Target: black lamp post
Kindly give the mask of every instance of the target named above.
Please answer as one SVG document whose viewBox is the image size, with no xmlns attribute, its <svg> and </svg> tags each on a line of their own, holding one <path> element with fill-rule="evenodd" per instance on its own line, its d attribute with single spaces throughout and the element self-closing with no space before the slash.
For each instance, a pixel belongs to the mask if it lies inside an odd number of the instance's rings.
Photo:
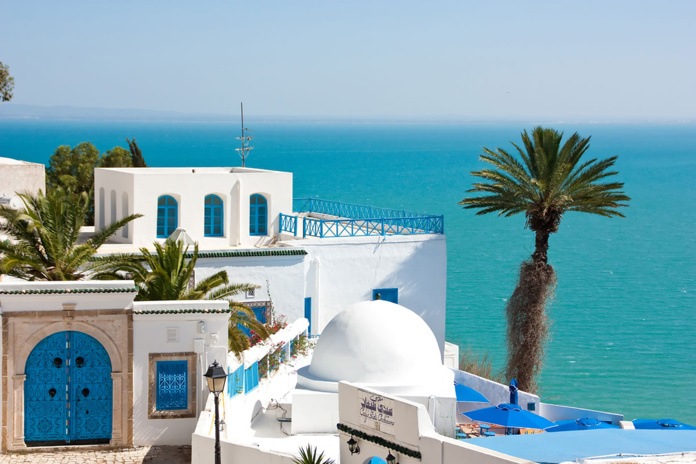
<svg viewBox="0 0 696 464">
<path fill-rule="evenodd" d="M 396 464 L 396 459 L 389 451 L 389 453 L 386 459 L 387 464 Z"/>
<path fill-rule="evenodd" d="M 208 385 L 209 391 L 214 394 L 215 412 L 215 464 L 221 464 L 220 440 L 219 433 L 220 428 L 219 423 L 219 411 L 218 407 L 219 401 L 219 395 L 224 389 L 224 387 L 227 376 L 224 369 L 215 361 L 214 361 L 205 374 Z"/>
</svg>

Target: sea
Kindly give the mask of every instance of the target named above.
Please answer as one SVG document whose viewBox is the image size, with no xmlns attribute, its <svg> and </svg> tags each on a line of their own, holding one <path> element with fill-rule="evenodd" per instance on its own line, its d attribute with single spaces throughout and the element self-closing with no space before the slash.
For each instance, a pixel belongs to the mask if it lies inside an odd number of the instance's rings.
<svg viewBox="0 0 696 464">
<path fill-rule="evenodd" d="M 626 218 L 607 218 L 580 213 L 567 213 L 550 241 L 549 262 L 555 267 L 559 281 L 548 311 L 551 327 L 539 392 L 545 402 L 623 413 L 626 418 L 673 418 L 696 425 L 696 124 L 541 124 L 569 134 L 593 137 L 586 157 L 599 158 L 618 155 L 616 179 L 625 183 L 625 193 L 631 197 L 630 206 L 621 210 Z M 446 340 L 458 344 L 461 350 L 490 358 L 496 371 L 505 365 L 505 305 L 515 286 L 520 263 L 533 253 L 534 236 L 525 226 L 523 217 L 478 216 L 458 205 L 475 179 L 469 173 L 486 166 L 479 159 L 482 147 L 514 149 L 509 142 L 519 142 L 521 133 L 537 123 L 412 123 L 312 121 L 268 122 L 247 119 L 254 145 L 246 166 L 294 172 L 294 197 L 311 197 L 445 215 L 448 263 Z M 149 166 L 241 166 L 237 152 L 239 124 L 230 122 L 164 122 L 54 121 L 28 120 L 0 120 L 0 156 L 47 164 L 56 147 L 90 141 L 103 152 L 117 146 L 127 147 L 126 138 L 135 138 Z"/>
</svg>

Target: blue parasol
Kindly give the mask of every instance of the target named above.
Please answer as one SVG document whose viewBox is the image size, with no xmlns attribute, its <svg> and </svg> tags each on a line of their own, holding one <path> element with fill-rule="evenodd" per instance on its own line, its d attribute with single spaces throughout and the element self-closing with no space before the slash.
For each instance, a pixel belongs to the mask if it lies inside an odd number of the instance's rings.
<svg viewBox="0 0 696 464">
<path fill-rule="evenodd" d="M 620 428 L 620 427 L 592 418 L 582 418 L 580 419 L 557 421 L 554 426 L 544 429 L 548 432 L 575 431 L 584 430 L 614 428 Z"/>
<path fill-rule="evenodd" d="M 368 464 L 386 464 L 386 462 L 384 459 L 374 456 L 376 457 L 372 457 L 368 462 Z"/>
<path fill-rule="evenodd" d="M 456 396 L 457 401 L 462 402 L 484 402 L 489 403 L 491 402 L 480 393 L 472 388 L 462 385 L 456 383 L 454 384 L 455 388 Z"/>
<path fill-rule="evenodd" d="M 513 378 L 510 383 L 509 387 L 510 397 L 510 404 L 518 405 L 518 384 L 516 378 Z"/>
<path fill-rule="evenodd" d="M 519 428 L 544 429 L 553 426 L 554 423 L 542 417 L 527 411 L 522 410 L 519 406 L 507 403 L 504 403 L 497 406 L 485 408 L 463 413 L 466 416 L 475 421 L 484 422 L 499 425 L 510 428 Z"/>
<path fill-rule="evenodd" d="M 635 429 L 651 429 L 674 430 L 696 430 L 696 427 L 671 419 L 637 419 L 633 421 Z"/>
</svg>

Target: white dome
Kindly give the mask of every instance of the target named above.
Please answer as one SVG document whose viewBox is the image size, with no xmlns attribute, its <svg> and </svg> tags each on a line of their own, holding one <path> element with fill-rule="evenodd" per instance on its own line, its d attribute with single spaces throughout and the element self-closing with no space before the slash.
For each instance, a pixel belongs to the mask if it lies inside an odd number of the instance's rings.
<svg viewBox="0 0 696 464">
<path fill-rule="evenodd" d="M 370 385 L 401 386 L 430 384 L 434 378 L 441 378 L 443 366 L 440 350 L 435 336 L 423 319 L 405 307 L 381 300 L 358 303 L 341 312 L 331 320 L 322 333 L 316 346 L 308 372 L 311 377 L 321 381 L 337 382 L 342 380 Z"/>
</svg>

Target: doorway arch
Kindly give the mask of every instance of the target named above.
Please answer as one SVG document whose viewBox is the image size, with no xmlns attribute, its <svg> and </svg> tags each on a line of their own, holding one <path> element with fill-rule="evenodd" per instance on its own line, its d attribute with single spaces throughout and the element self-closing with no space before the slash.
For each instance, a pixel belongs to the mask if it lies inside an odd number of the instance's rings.
<svg viewBox="0 0 696 464">
<path fill-rule="evenodd" d="M 111 359 L 103 345 L 91 335 L 76 331 L 60 331 L 52 334 L 39 341 L 28 356 L 25 364 L 24 401 L 24 438 L 27 446 L 37 446 L 89 444 L 99 444 L 110 443 L 112 432 L 113 388 Z"/>
</svg>

